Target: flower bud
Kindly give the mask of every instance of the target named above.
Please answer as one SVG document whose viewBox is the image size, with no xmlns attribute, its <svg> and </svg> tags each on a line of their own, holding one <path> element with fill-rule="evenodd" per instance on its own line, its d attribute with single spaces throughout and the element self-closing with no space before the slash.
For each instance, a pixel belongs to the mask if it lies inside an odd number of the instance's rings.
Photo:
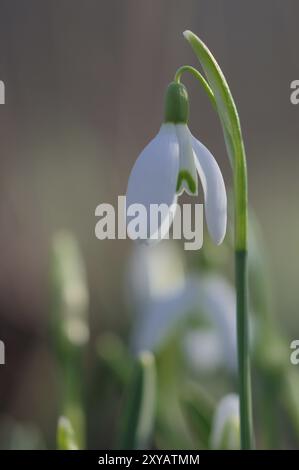
<svg viewBox="0 0 299 470">
<path fill-rule="evenodd" d="M 213 418 L 211 439 L 210 446 L 212 449 L 225 450 L 236 450 L 240 449 L 240 430 L 239 407 L 239 397 L 235 394 L 229 394 L 221 400 L 217 407 Z"/>
</svg>

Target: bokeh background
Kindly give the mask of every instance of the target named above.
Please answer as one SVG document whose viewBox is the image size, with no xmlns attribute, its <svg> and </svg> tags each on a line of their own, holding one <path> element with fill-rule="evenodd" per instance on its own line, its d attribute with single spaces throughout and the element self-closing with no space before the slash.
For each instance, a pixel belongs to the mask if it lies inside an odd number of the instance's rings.
<svg viewBox="0 0 299 470">
<path fill-rule="evenodd" d="M 186 29 L 191 29 L 207 43 L 217 58 L 228 80 L 240 113 L 248 159 L 250 201 L 261 224 L 270 268 L 269 274 L 273 289 L 273 316 L 289 342 L 299 337 L 298 306 L 299 255 L 298 190 L 299 163 L 298 154 L 299 107 L 290 103 L 290 82 L 299 78 L 298 54 L 297 49 L 299 38 L 298 22 L 299 6 L 296 0 L 272 0 L 240 2 L 236 0 L 162 0 L 63 0 L 59 1 L 42 0 L 0 0 L 0 78 L 6 85 L 6 103 L 0 107 L 0 338 L 6 344 L 6 365 L 0 367 L 0 412 L 3 419 L 13 418 L 19 423 L 32 423 L 41 430 L 45 445 L 53 447 L 58 408 L 56 367 L 49 341 L 50 294 L 49 287 L 49 259 L 52 236 L 57 230 L 68 229 L 77 237 L 85 261 L 90 295 L 91 345 L 104 331 L 114 331 L 126 340 L 132 319 L 125 300 L 125 284 L 126 268 L 132 245 L 130 241 L 98 241 L 95 236 L 95 207 L 102 202 L 116 204 L 118 195 L 124 194 L 130 170 L 139 152 L 158 130 L 162 119 L 164 92 L 176 69 L 183 64 L 197 65 L 195 57 L 181 34 Z M 211 149 L 223 171 L 227 186 L 231 185 L 231 175 L 219 123 L 206 97 L 192 78 L 184 76 L 191 99 L 190 129 Z M 105 448 L 112 443 L 121 395 L 117 389 L 111 391 L 100 371 L 98 378 L 101 392 L 90 425 L 90 446 Z M 90 351 L 90 358 L 86 363 L 87 376 L 91 376 L 97 368 L 95 356 Z"/>
</svg>

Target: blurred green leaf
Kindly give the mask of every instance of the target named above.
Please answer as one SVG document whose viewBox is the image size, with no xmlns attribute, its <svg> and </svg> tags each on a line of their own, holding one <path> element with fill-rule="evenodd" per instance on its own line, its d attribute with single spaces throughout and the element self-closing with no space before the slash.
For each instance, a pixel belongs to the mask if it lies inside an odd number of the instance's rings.
<svg viewBox="0 0 299 470">
<path fill-rule="evenodd" d="M 202 445 L 199 447 L 207 448 L 209 447 L 209 443 L 211 431 L 212 421 L 215 405 L 209 396 L 204 392 L 200 386 L 193 386 L 189 385 L 185 390 L 181 400 L 182 407 L 187 419 L 187 420 L 196 436 L 196 440 Z"/>
<path fill-rule="evenodd" d="M 118 382 L 122 385 L 127 385 L 129 380 L 132 369 L 133 364 L 133 360 L 128 351 L 125 345 L 120 338 L 112 333 L 106 333 L 101 335 L 98 339 L 96 344 L 96 348 L 97 354 L 99 358 L 112 373 Z"/>
<path fill-rule="evenodd" d="M 296 433 L 297 438 L 299 441 L 299 372 L 294 365 L 290 365 L 288 370 L 285 375 L 282 385 L 281 396 L 286 410 L 288 414 L 290 420 Z"/>
<path fill-rule="evenodd" d="M 156 373 L 154 356 L 149 352 L 142 352 L 138 357 L 134 368 L 132 380 L 127 391 L 127 396 L 122 423 L 121 435 L 119 445 L 121 449 L 147 449 L 150 445 L 156 413 Z"/>
<path fill-rule="evenodd" d="M 89 296 L 84 262 L 79 249 L 76 239 L 69 232 L 63 231 L 56 234 L 53 239 L 50 264 L 50 280 L 52 311 L 51 325 L 53 329 L 52 335 L 57 353 L 62 361 L 67 360 L 73 349 L 80 349 L 88 342 L 89 336 L 88 313 Z"/>
<path fill-rule="evenodd" d="M 83 354 L 89 339 L 88 306 L 89 298 L 85 265 L 77 241 L 73 235 L 65 230 L 55 234 L 52 245 L 50 269 L 50 282 L 52 311 L 51 316 L 51 337 L 59 367 L 61 392 L 61 398 L 60 413 L 70 420 L 74 429 L 76 441 L 81 448 L 85 446 L 85 408 L 83 398 L 85 381 L 83 379 Z"/>
<path fill-rule="evenodd" d="M 45 444 L 44 439 L 39 428 L 32 423 L 25 423 L 17 421 L 9 416 L 0 417 L 0 450 L 45 450 Z"/>
</svg>

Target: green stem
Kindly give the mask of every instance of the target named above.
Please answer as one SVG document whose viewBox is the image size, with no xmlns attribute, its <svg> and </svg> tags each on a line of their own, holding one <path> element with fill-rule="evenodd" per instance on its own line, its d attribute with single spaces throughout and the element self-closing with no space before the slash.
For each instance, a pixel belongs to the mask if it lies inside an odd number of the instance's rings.
<svg viewBox="0 0 299 470">
<path fill-rule="evenodd" d="M 242 449 L 249 449 L 253 448 L 252 418 L 251 387 L 250 361 L 249 350 L 249 335 L 247 289 L 248 280 L 247 269 L 247 250 L 236 250 L 235 255 L 236 282 L 237 304 L 237 332 L 238 354 L 239 384 L 240 408 L 240 414 L 241 444 Z"/>
<path fill-rule="evenodd" d="M 185 31 L 184 35 L 195 53 L 205 73 L 207 80 L 195 69 L 189 66 L 182 66 L 176 73 L 175 80 L 179 81 L 184 70 L 190 72 L 202 85 L 219 117 L 222 126 L 225 142 L 233 173 L 235 204 L 235 277 L 237 301 L 237 333 L 238 355 L 239 383 L 240 409 L 241 449 L 253 449 L 252 409 L 251 396 L 249 342 L 248 323 L 248 298 L 247 250 L 248 212 L 247 175 L 246 158 L 238 112 L 226 80 L 216 60 L 205 44 L 195 35 L 190 31 Z"/>
<path fill-rule="evenodd" d="M 186 66 L 181 66 L 176 72 L 174 77 L 174 81 L 178 83 L 180 83 L 181 77 L 184 72 L 188 72 L 192 74 L 201 84 L 205 90 L 214 108 L 217 109 L 215 98 L 213 92 L 211 88 L 206 80 L 198 70 L 191 66 L 185 65 Z"/>
</svg>

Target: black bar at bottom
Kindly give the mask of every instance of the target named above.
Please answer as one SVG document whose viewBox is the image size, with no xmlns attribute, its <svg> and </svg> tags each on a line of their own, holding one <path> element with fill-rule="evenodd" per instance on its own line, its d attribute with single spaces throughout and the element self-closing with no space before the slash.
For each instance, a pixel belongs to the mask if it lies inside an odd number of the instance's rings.
<svg viewBox="0 0 299 470">
<path fill-rule="evenodd" d="M 175 450 L 155 451 L 102 451 L 90 450 L 92 451 L 2 451 L 0 457 L 0 462 L 7 460 L 11 463 L 22 464 L 54 464 L 58 463 L 64 465 L 74 467 L 88 464 L 88 468 L 93 468 L 100 467 L 104 465 L 116 465 L 122 468 L 135 468 L 140 465 L 169 465 L 192 466 L 208 464 L 212 462 L 227 463 L 242 463 L 245 461 L 250 464 L 255 462 L 269 464 L 273 460 L 274 463 L 285 462 L 285 456 L 283 451 L 179 451 Z"/>
</svg>

